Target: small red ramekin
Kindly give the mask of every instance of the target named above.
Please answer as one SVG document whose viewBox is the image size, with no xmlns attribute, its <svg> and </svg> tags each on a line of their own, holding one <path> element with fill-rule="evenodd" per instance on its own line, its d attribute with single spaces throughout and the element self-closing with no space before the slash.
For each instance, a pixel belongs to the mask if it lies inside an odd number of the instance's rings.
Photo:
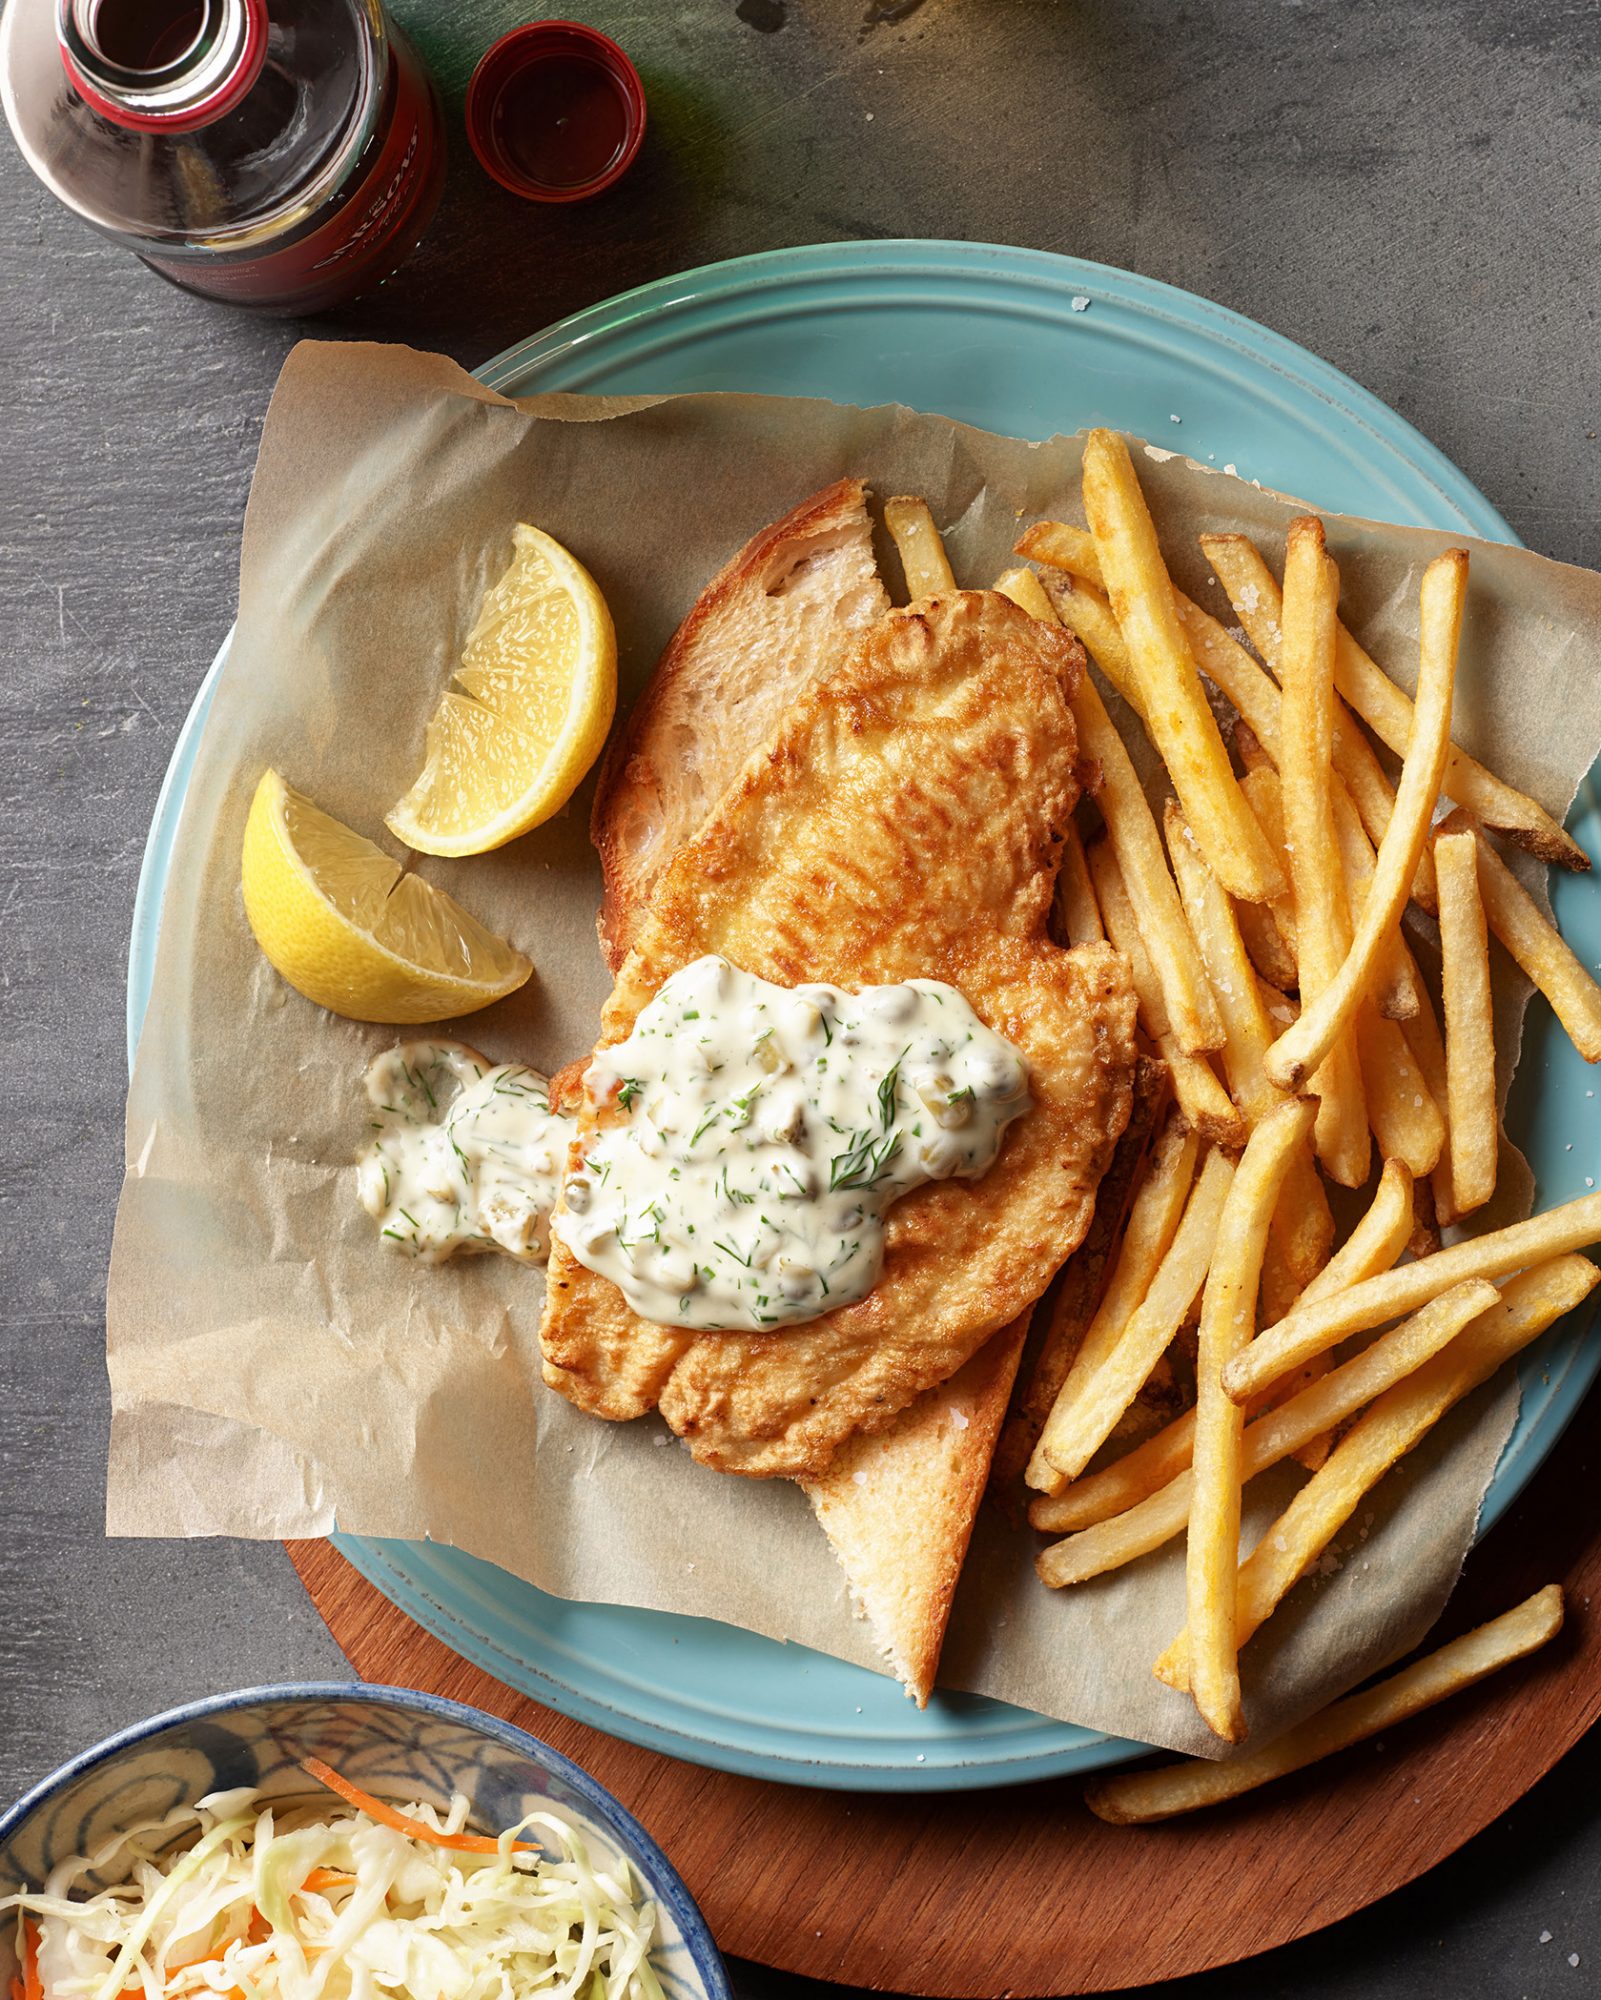
<svg viewBox="0 0 1601 2000">
<path fill-rule="evenodd" d="M 563 20 L 540 20 L 512 30 L 490 45 L 476 66 L 469 83 L 465 107 L 467 136 L 473 151 L 486 172 L 505 189 L 525 199 L 551 203 L 566 203 L 591 198 L 615 184 L 634 162 L 644 137 L 647 117 L 645 92 L 639 74 L 622 48 L 606 34 L 584 24 Z M 617 89 L 623 109 L 625 134 L 622 145 L 605 168 L 590 180 L 556 187 L 534 179 L 508 157 L 495 132 L 495 110 L 507 88 L 534 65 L 561 58 L 587 60 L 605 72 Z"/>
</svg>

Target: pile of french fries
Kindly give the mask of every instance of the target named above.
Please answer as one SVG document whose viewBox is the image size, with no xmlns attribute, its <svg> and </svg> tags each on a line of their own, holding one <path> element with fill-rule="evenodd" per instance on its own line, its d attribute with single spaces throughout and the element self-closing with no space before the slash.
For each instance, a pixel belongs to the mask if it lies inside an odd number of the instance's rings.
<svg viewBox="0 0 1601 2000">
<path fill-rule="evenodd" d="M 1468 554 L 1447 550 L 1422 574 L 1415 696 L 1404 693 L 1339 620 L 1339 575 L 1316 517 L 1289 524 L 1282 581 L 1243 535 L 1202 535 L 1201 546 L 1239 624 L 1233 631 L 1173 586 L 1126 442 L 1102 430 L 1086 438 L 1082 478 L 1086 528 L 1041 521 L 1015 550 L 1042 568 L 1011 568 L 994 586 L 1035 618 L 1068 626 L 1151 741 L 1172 786 L 1160 822 L 1096 682 L 1086 675 L 1073 701 L 1084 767 L 1099 776 L 1066 839 L 1055 917 L 1064 944 L 1107 939 L 1128 957 L 1145 1042 L 1131 1123 L 1102 1189 L 1095 1228 L 1069 1263 L 997 1456 L 997 1477 L 1025 1476 L 1032 1524 L 1058 1538 L 1036 1560 L 1046 1585 L 1066 1588 L 1186 1536 L 1187 1623 L 1153 1667 L 1229 1745 L 1246 1738 L 1238 1655 L 1390 1469 L 1445 1413 L 1589 1294 L 1601 1274 L 1578 1250 L 1601 1239 L 1601 1191 L 1520 1223 L 1441 1246 L 1439 1227 L 1473 1215 L 1495 1192 L 1499 1151 L 1490 935 L 1546 997 L 1586 1061 L 1601 1061 L 1601 991 L 1492 845 L 1492 834 L 1559 866 L 1586 869 L 1589 860 L 1551 815 L 1452 744 L 1453 694 L 1468 585 Z M 1149 1820 L 1238 1793 L 1397 1719 L 1544 1643 L 1562 1623 L 1556 1587 L 1251 1756 L 1118 1777 L 1091 1788 L 1090 1804 L 1109 1820 Z M 952 589 L 952 571 L 926 506 L 902 499 L 885 510 L 914 597 Z M 1244 1483 L 1293 1454 L 1313 1475 L 1243 1560 L 1239 1534 Z M 1409 939 L 1437 924 L 1444 1023 Z M 1326 1184 L 1369 1192 L 1360 1219 L 1340 1243 Z M 1401 759 L 1393 784 L 1377 745 Z"/>
</svg>

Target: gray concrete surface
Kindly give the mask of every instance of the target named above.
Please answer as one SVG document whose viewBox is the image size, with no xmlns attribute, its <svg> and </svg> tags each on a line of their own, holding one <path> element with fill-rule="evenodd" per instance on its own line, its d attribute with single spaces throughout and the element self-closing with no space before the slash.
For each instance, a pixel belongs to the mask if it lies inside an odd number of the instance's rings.
<svg viewBox="0 0 1601 2000">
<path fill-rule="evenodd" d="M 926 234 L 1008 241 L 1103 259 L 1198 290 L 1311 346 L 1403 412 L 1469 472 L 1532 545 L 1566 559 L 1601 560 L 1595 272 L 1601 247 L 1601 7 L 1589 0 L 1408 6 L 1279 0 L 901 0 L 575 0 L 575 9 L 622 38 L 647 76 L 653 120 L 645 156 L 615 197 L 567 212 L 525 208 L 489 185 L 460 142 L 460 91 L 478 49 L 527 11 L 504 0 L 399 0 L 451 96 L 456 146 L 445 207 L 420 258 L 373 303 L 314 329 L 431 344 L 473 364 L 558 315 L 660 273 L 743 251 L 830 238 Z M 57 209 L 0 140 L 0 1027 L 9 1096 L 0 1130 L 0 1313 L 6 1356 L 0 1411 L 0 1795 L 14 1793 L 100 1733 L 188 1695 L 252 1681 L 346 1671 L 277 1549 L 239 1544 L 106 1545 L 98 1534 L 107 1404 L 101 1361 L 103 1280 L 119 1173 L 126 937 L 143 836 L 176 730 L 231 616 L 236 540 L 262 415 L 278 363 L 298 328 L 196 303 L 168 289 Z M 1601 1992 L 1601 1751 L 1585 1743 L 1508 1818 L 1420 1886 L 1305 1945 L 1174 1990 L 1175 1996 L 1552 1996 Z M 745 1968 L 745 1992 L 786 1996 L 796 1984 Z"/>
</svg>

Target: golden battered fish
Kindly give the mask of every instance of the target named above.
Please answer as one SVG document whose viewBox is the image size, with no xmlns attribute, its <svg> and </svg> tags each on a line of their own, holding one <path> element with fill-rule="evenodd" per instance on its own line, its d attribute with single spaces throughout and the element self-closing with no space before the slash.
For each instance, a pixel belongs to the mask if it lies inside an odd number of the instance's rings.
<svg viewBox="0 0 1601 2000">
<path fill-rule="evenodd" d="M 1100 1176 L 1129 1114 L 1135 1011 L 1125 961 L 1106 945 L 1063 951 L 1047 939 L 1057 842 L 1078 796 L 1076 739 L 1068 701 L 1083 665 L 1075 640 L 1037 624 L 998 594 L 980 592 L 927 601 L 881 619 L 846 664 L 801 699 L 661 877 L 603 1015 L 601 1048 L 627 1037 L 641 1009 L 677 969 L 710 952 L 784 985 L 822 980 L 849 987 L 927 976 L 958 986 L 983 1021 L 1014 1042 L 1029 1064 L 1033 1108 L 1008 1129 L 998 1160 L 983 1180 L 921 1186 L 888 1209 L 881 1279 L 865 1300 L 777 1332 L 692 1334 L 636 1319 L 617 1288 L 553 1244 L 542 1336 L 546 1380 L 581 1408 L 620 1421 L 657 1407 L 704 1464 L 753 1476 L 818 1476 L 845 1438 L 882 1429 L 923 1390 L 945 1380 L 1035 1301 L 1087 1229 Z M 585 1092 L 574 1153 L 583 1154 L 599 1109 Z"/>
</svg>

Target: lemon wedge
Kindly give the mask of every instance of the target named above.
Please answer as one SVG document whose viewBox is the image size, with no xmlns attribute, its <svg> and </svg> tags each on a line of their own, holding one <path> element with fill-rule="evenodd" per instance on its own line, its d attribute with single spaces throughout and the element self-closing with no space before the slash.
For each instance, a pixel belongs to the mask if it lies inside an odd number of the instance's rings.
<svg viewBox="0 0 1601 2000">
<path fill-rule="evenodd" d="M 344 1017 L 388 1023 L 427 1023 L 477 1011 L 522 986 L 533 971 L 529 960 L 480 924 L 450 897 L 413 875 L 371 842 L 317 807 L 270 769 L 261 778 L 250 809 L 243 843 L 242 886 L 246 915 L 263 953 L 281 975 L 305 997 Z"/>
<path fill-rule="evenodd" d="M 601 750 L 616 707 L 616 644 L 611 616 L 595 581 L 567 550 L 540 529 L 520 524 L 514 531 L 515 554 L 510 567 L 486 595 L 454 679 L 426 727 L 424 769 L 386 819 L 392 833 L 415 849 L 444 857 L 478 853 L 500 846 L 551 817 L 569 799 Z"/>
</svg>

